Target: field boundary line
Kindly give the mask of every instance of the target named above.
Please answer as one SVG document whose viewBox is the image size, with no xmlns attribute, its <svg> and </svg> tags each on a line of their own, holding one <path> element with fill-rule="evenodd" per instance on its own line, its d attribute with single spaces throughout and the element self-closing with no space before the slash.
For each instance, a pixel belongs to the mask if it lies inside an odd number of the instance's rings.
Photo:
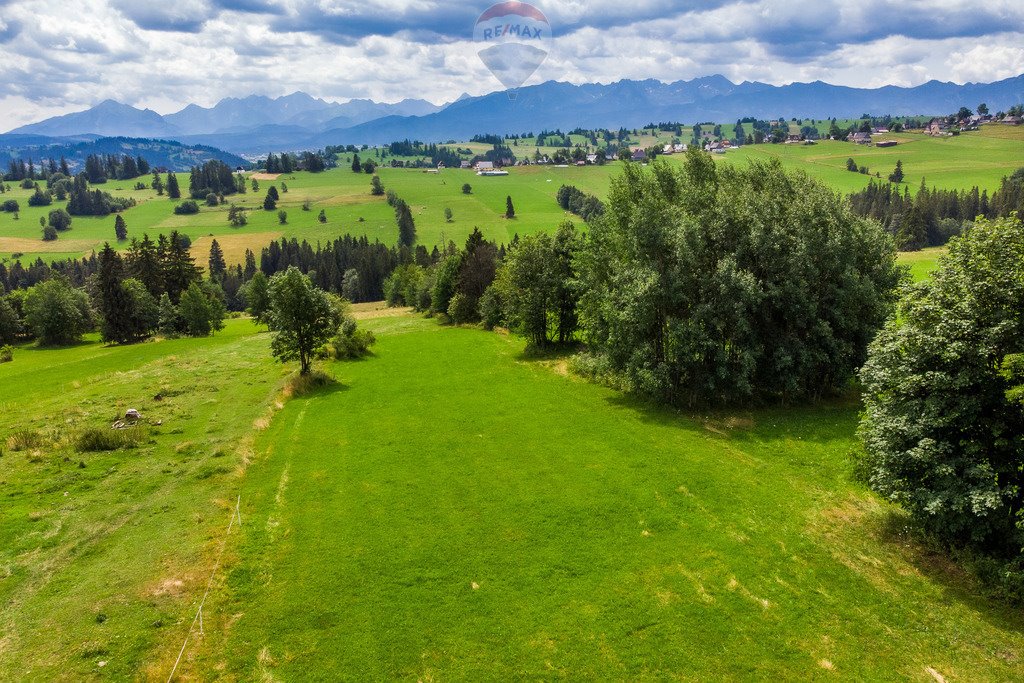
<svg viewBox="0 0 1024 683">
<path fill-rule="evenodd" d="M 208 580 L 206 588 L 195 615 L 186 634 L 178 655 L 167 679 L 167 683 L 171 683 L 195 627 L 198 621 L 202 632 L 202 613 L 203 607 L 212 587 L 213 582 L 220 567 L 230 534 L 237 520 L 237 524 L 241 527 L 240 506 L 240 493 L 236 500 L 236 505 L 233 509 L 231 517 L 213 569 Z"/>
</svg>

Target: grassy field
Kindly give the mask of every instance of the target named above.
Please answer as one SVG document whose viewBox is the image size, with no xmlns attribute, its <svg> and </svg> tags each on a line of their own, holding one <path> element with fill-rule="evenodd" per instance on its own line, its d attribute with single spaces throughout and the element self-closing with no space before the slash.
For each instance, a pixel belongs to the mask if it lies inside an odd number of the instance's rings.
<svg viewBox="0 0 1024 683">
<path fill-rule="evenodd" d="M 154 652 L 182 639 L 181 623 L 192 616 L 195 596 L 206 585 L 214 543 L 223 531 L 255 434 L 254 422 L 270 414 L 282 370 L 270 362 L 267 334 L 257 334 L 249 320 L 232 320 L 216 337 L 155 342 L 123 347 L 106 347 L 94 339 L 68 349 L 17 348 L 13 362 L 0 365 L 0 498 L 0 681 L 88 680 L 99 675 L 114 681 L 167 674 L 154 659 Z M 144 445 L 136 449 L 111 452 L 79 452 L 74 442 L 88 427 L 104 430 L 130 406 L 140 410 L 147 422 Z"/>
<path fill-rule="evenodd" d="M 106 348 L 93 340 L 65 350 L 17 349 L 14 363 L 0 365 L 0 384 L 22 388 L 2 398 L 0 435 L 29 430 L 37 441 L 16 451 L 9 440 L 0 459 L 0 680 L 167 679 L 208 584 L 203 633 L 191 632 L 179 672 L 183 679 L 266 680 L 582 678 L 586 679 L 841 678 L 929 680 L 929 668 L 951 680 L 1018 680 L 1024 673 L 1024 613 L 982 598 L 972 581 L 948 561 L 923 549 L 905 531 L 905 517 L 851 479 L 858 406 L 855 398 L 804 408 L 688 416 L 655 409 L 566 374 L 564 358 L 530 359 L 518 339 L 361 306 L 358 314 L 380 339 L 372 358 L 326 366 L 339 382 L 315 394 L 287 399 L 280 391 L 288 369 L 270 363 L 267 334 L 238 319 L 215 337 Z M 75 436 L 88 426 L 103 428 L 128 406 L 140 409 L 153 429 L 141 448 L 99 454 L 76 451 Z M 240 494 L 242 526 L 225 535 L 235 496 Z"/>
<path fill-rule="evenodd" d="M 179 230 L 194 239 L 196 257 L 204 263 L 213 236 L 220 241 L 230 261 L 240 262 L 247 248 L 257 252 L 271 240 L 282 236 L 324 242 L 346 234 L 364 235 L 391 244 L 398 238 L 394 215 L 382 198 L 370 195 L 370 177 L 343 167 L 320 174 L 299 173 L 260 183 L 260 191 L 230 198 L 236 203 L 250 208 L 248 225 L 242 228 L 229 227 L 226 207 L 203 207 L 197 216 L 175 216 L 174 203 L 150 190 L 132 191 L 133 181 L 110 181 L 102 188 L 112 194 L 134 196 L 140 204 L 124 213 L 131 237 Z M 411 169 L 380 168 L 382 182 L 412 205 L 420 242 L 430 247 L 449 238 L 461 242 L 477 226 L 489 238 L 506 244 L 516 234 L 525 235 L 554 228 L 561 221 L 573 218 L 558 207 L 554 197 L 561 184 L 572 184 L 600 197 L 606 196 L 611 178 L 621 170 L 618 162 L 599 167 L 529 167 L 512 169 L 508 177 L 479 177 L 470 171 L 449 169 L 437 175 Z M 843 142 L 824 141 L 816 145 L 761 145 L 744 147 L 717 158 L 720 163 L 749 163 L 751 159 L 779 158 L 786 166 L 804 171 L 842 192 L 859 191 L 871 178 L 844 170 L 847 158 L 887 176 L 900 158 L 912 193 L 925 177 L 930 185 L 949 188 L 966 188 L 976 184 L 993 192 L 1001 179 L 1024 163 L 1024 130 L 989 125 L 979 132 L 952 138 L 932 138 L 918 134 L 893 135 L 901 144 L 894 148 L 866 148 Z M 72 229 L 54 242 L 42 242 L 39 222 L 53 207 L 27 207 L 30 191 L 16 188 L 6 197 L 20 200 L 22 210 L 18 221 L 10 213 L 0 213 L 0 261 L 19 253 L 23 264 L 39 257 L 47 260 L 84 256 L 114 237 L 114 217 L 74 217 Z M 263 211 L 262 203 L 267 187 L 284 183 L 289 187 L 278 206 L 288 213 L 287 224 L 280 225 L 276 211 Z M 504 218 L 506 196 L 512 196 L 518 214 L 512 221 Z M 467 182 L 473 186 L 473 193 L 465 196 L 460 188 Z M 444 208 L 452 208 L 453 222 L 445 222 Z M 316 218 L 322 208 L 329 219 L 322 225 Z M 680 163 L 682 156 L 669 156 L 669 163 Z M 533 149 L 522 144 L 519 149 L 526 155 Z M 183 186 L 187 191 L 187 174 L 180 174 Z M 313 210 L 301 210 L 307 200 Z"/>
</svg>

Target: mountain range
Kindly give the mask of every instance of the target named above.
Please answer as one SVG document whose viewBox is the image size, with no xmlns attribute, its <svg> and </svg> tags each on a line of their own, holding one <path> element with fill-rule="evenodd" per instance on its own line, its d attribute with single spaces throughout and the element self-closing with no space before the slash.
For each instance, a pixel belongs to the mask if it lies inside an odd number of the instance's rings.
<svg viewBox="0 0 1024 683">
<path fill-rule="evenodd" d="M 60 116 L 17 128 L 11 134 L 56 136 L 119 135 L 172 139 L 187 144 L 212 146 L 238 154 L 257 155 L 272 151 L 312 149 L 336 144 L 379 144 L 407 138 L 431 142 L 466 139 L 478 133 L 519 133 L 551 129 L 639 127 L 652 122 L 731 122 L 743 117 L 774 118 L 852 118 L 867 113 L 875 115 L 944 115 L 985 102 L 993 112 L 1024 102 L 1024 75 L 987 84 L 930 81 L 915 87 L 850 88 L 816 81 L 778 86 L 757 82 L 734 83 L 720 75 L 673 82 L 623 80 L 608 84 L 575 84 L 551 81 L 510 92 L 501 91 L 478 97 L 463 96 L 440 107 L 424 100 L 408 99 L 392 104 L 357 99 L 346 103 L 329 102 L 300 92 L 277 98 L 258 96 L 224 99 L 208 109 L 194 104 L 167 116 L 108 100 L 85 111 Z"/>
</svg>

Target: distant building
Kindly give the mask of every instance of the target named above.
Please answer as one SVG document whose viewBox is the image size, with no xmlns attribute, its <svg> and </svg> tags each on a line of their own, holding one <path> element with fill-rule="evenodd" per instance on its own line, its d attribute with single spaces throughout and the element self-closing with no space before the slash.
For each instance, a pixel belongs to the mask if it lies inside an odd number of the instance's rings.
<svg viewBox="0 0 1024 683">
<path fill-rule="evenodd" d="M 470 169 L 472 166 L 471 162 L 467 160 L 462 160 L 460 166 L 461 169 Z"/>
<path fill-rule="evenodd" d="M 493 171 L 495 167 L 494 163 L 490 161 L 478 161 L 474 168 L 477 172 L 484 171 Z"/>
<path fill-rule="evenodd" d="M 929 135 L 936 136 L 946 135 L 948 131 L 949 127 L 944 119 L 934 118 L 925 127 L 924 132 Z"/>
<path fill-rule="evenodd" d="M 646 162 L 647 158 L 646 152 L 642 149 L 638 149 L 633 152 L 631 159 L 635 162 Z"/>
<path fill-rule="evenodd" d="M 591 153 L 586 156 L 586 163 L 591 164 L 596 164 L 597 162 L 597 154 L 595 154 Z"/>
<path fill-rule="evenodd" d="M 873 142 L 870 133 L 862 132 L 857 132 L 849 135 L 848 137 L 848 141 L 856 144 L 865 145 L 869 145 Z"/>
<path fill-rule="evenodd" d="M 1005 125 L 1010 125 L 1014 126 L 1021 125 L 1022 121 L 1022 118 L 1018 116 L 1007 116 L 1001 120 L 1001 123 Z"/>
<path fill-rule="evenodd" d="M 893 140 L 884 140 L 876 143 L 875 142 L 875 146 L 881 148 L 893 147 L 897 145 L 897 141 Z"/>
</svg>

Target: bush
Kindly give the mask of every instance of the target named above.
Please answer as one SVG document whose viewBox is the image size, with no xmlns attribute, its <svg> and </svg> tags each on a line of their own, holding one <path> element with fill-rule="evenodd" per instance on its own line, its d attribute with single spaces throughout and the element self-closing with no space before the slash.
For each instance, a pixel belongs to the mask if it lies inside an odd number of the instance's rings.
<svg viewBox="0 0 1024 683">
<path fill-rule="evenodd" d="M 56 229 L 51 225 L 46 225 L 42 230 L 42 237 L 43 241 L 53 241 L 58 239 L 58 234 Z"/>
<path fill-rule="evenodd" d="M 135 448 L 145 442 L 147 436 L 141 426 L 123 429 L 88 428 L 79 433 L 75 440 L 75 449 L 80 452 L 101 452 Z"/>
<path fill-rule="evenodd" d="M 44 191 L 39 187 L 37 185 L 34 194 L 29 198 L 28 203 L 31 206 L 47 206 L 52 204 L 53 199 L 52 194 L 48 191 Z"/>
<path fill-rule="evenodd" d="M 200 210 L 199 205 L 193 200 L 185 200 L 174 207 L 174 213 L 180 215 L 197 214 Z"/>
<path fill-rule="evenodd" d="M 12 451 L 27 451 L 39 448 L 45 444 L 46 440 L 40 432 L 33 430 L 19 430 L 12 433 L 7 440 L 7 447 Z"/>
<path fill-rule="evenodd" d="M 211 192 L 206 196 L 205 201 L 207 206 L 215 207 L 219 205 L 219 199 L 217 194 Z"/>
<path fill-rule="evenodd" d="M 347 316 L 342 323 L 337 334 L 330 343 L 330 355 L 339 360 L 351 360 L 359 358 L 367 354 L 370 348 L 376 341 L 375 337 L 370 331 L 359 329 L 355 320 Z"/>
<path fill-rule="evenodd" d="M 469 183 L 465 183 L 462 187 L 462 193 L 468 195 L 472 193 L 472 188 L 470 184 Z"/>
<path fill-rule="evenodd" d="M 20 212 L 20 206 L 17 200 L 12 199 L 8 199 L 3 202 L 0 206 L 4 212 Z"/>
<path fill-rule="evenodd" d="M 459 291 L 451 297 L 447 311 L 447 315 L 454 324 L 463 324 L 475 321 L 477 317 L 477 311 L 471 299 Z"/>
<path fill-rule="evenodd" d="M 55 230 L 62 231 L 71 229 L 72 219 L 71 215 L 62 209 L 55 209 L 57 210 L 50 211 L 48 217 L 48 222 Z"/>
<path fill-rule="evenodd" d="M 13 361 L 14 350 L 13 346 L 9 345 L 0 346 L 0 363 L 5 363 Z"/>
</svg>

